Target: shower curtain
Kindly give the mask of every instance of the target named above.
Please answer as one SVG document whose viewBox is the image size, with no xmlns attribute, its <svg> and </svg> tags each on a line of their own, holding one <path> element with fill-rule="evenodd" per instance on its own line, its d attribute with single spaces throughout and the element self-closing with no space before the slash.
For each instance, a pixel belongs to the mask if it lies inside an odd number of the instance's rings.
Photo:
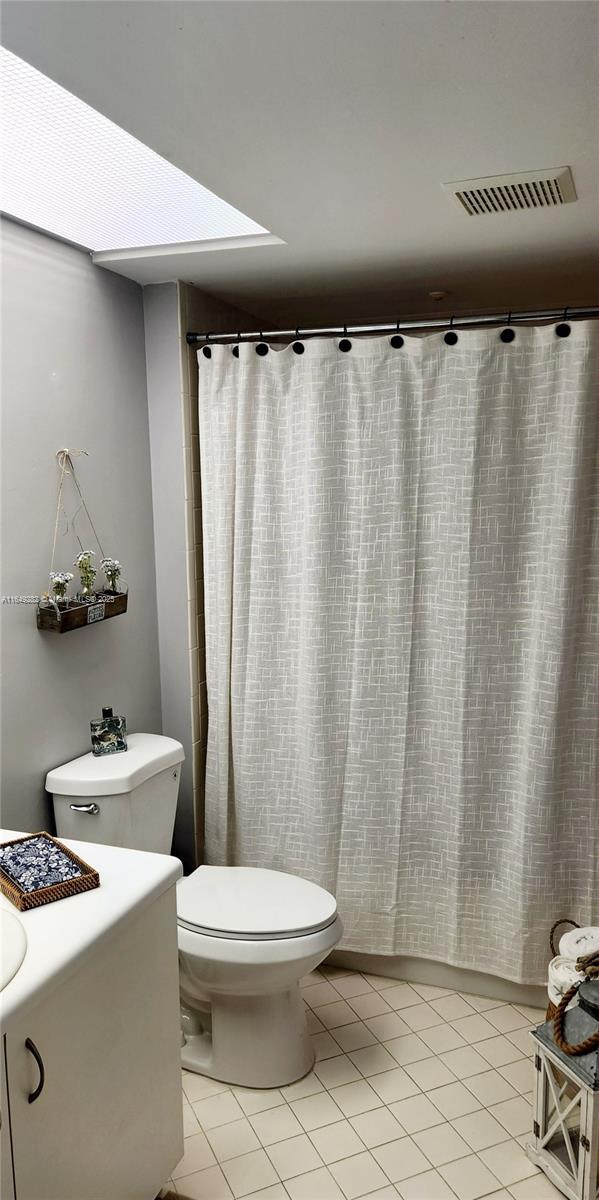
<svg viewBox="0 0 599 1200">
<path fill-rule="evenodd" d="M 584 923 L 599 920 L 599 471 L 599 338 L 595 322 L 572 323 L 570 337 L 557 337 L 555 326 L 520 327 L 508 343 L 494 330 L 459 332 L 457 344 L 448 346 L 442 333 L 409 337 L 396 349 L 387 338 L 355 339 L 344 353 L 335 339 L 318 339 L 260 355 L 253 344 L 211 347 L 211 357 L 198 354 L 209 722 L 206 792 L 207 862 L 275 868 L 310 879 L 335 893 L 345 929 L 341 947 L 362 952 L 416 955 L 525 982 L 542 982 L 546 972 L 548 928 L 564 914 Z"/>
</svg>

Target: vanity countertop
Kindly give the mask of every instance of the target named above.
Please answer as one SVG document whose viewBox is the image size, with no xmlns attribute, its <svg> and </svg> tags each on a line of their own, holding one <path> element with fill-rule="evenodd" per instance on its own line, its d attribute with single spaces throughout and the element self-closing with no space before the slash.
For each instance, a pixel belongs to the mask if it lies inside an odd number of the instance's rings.
<svg viewBox="0 0 599 1200">
<path fill-rule="evenodd" d="M 0 994 L 0 1014 L 4 1024 L 15 1011 L 35 1000 L 45 990 L 56 985 L 123 921 L 149 904 L 177 881 L 183 873 L 180 861 L 170 856 L 66 839 L 59 839 L 100 873 L 100 888 L 20 913 L 6 897 L 0 894 L 0 907 L 15 915 L 22 924 L 27 938 L 27 949 L 21 966 Z M 0 843 L 26 835 L 17 831 L 0 829 Z"/>
</svg>

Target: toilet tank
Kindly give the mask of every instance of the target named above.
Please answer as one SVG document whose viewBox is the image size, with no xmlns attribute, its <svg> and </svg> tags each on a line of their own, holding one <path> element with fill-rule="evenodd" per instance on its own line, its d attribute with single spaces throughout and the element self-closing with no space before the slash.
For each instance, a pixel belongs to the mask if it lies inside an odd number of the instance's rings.
<svg viewBox="0 0 599 1200">
<path fill-rule="evenodd" d="M 95 756 L 91 752 L 50 771 L 46 778 L 45 788 L 52 794 L 57 836 L 153 852 L 170 853 L 182 764 L 185 756 L 182 745 L 174 739 L 156 734 L 135 733 L 128 735 L 127 751 Z"/>
</svg>

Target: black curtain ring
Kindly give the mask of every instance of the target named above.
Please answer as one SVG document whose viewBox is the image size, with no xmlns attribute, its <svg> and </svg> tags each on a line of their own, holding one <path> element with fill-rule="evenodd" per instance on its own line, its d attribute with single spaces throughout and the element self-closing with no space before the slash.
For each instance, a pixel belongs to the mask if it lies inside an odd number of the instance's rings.
<svg viewBox="0 0 599 1200">
<path fill-rule="evenodd" d="M 202 349 L 203 356 L 208 359 L 210 359 L 212 354 L 211 348 L 208 344 L 210 334 L 206 334 L 206 343 Z"/>
<path fill-rule="evenodd" d="M 352 349 L 352 344 L 350 340 L 345 336 L 338 342 L 338 349 L 343 352 L 348 352 Z M 344 335 L 347 335 L 347 326 L 343 325 Z"/>
<path fill-rule="evenodd" d="M 507 327 L 500 332 L 500 339 L 503 343 L 510 344 L 515 338 L 515 331 L 510 327 L 512 315 L 510 310 L 507 316 Z"/>
<path fill-rule="evenodd" d="M 455 345 L 458 341 L 458 335 L 453 331 L 454 315 L 451 315 L 450 320 L 450 325 L 449 330 L 444 336 L 444 342 L 448 345 Z"/>
<path fill-rule="evenodd" d="M 556 336 L 563 338 L 568 337 L 571 332 L 571 326 L 566 320 L 569 305 L 564 308 L 563 321 L 557 325 L 555 330 Z"/>
<path fill-rule="evenodd" d="M 404 344 L 404 338 L 399 334 L 400 322 L 398 319 L 396 326 L 396 333 L 390 337 L 390 344 L 393 348 L 397 349 L 401 348 Z"/>
</svg>

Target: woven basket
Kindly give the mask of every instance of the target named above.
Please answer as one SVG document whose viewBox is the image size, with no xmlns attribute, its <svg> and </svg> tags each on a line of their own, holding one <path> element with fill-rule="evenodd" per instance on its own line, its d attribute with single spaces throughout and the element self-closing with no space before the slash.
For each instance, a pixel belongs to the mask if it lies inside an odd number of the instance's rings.
<svg viewBox="0 0 599 1200">
<path fill-rule="evenodd" d="M 60 841 L 54 838 L 45 831 L 2 843 L 3 846 L 19 845 L 40 837 L 47 839 L 59 848 L 81 871 L 81 875 L 76 878 L 68 880 L 29 892 L 24 891 L 0 868 L 0 890 L 15 906 L 21 912 L 30 910 L 48 903 L 75 895 L 98 887 L 100 883 L 99 873 Z"/>
</svg>

